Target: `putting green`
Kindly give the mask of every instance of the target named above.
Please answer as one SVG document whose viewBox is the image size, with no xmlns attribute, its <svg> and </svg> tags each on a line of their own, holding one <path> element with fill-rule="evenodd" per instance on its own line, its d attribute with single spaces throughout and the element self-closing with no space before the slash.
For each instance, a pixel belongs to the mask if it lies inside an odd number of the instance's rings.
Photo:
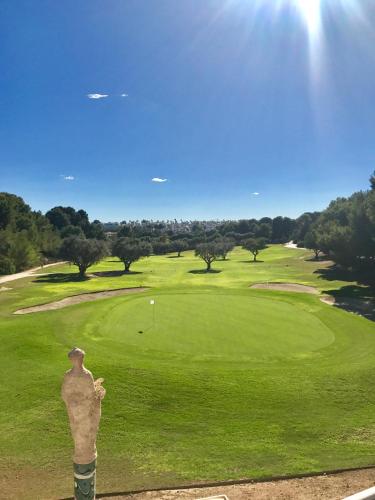
<svg viewBox="0 0 375 500">
<path fill-rule="evenodd" d="M 188 355 L 191 361 L 246 361 L 297 356 L 324 348 L 334 341 L 334 334 L 315 315 L 292 304 L 284 301 L 250 295 L 210 294 L 194 293 L 196 294 L 162 294 L 154 297 L 155 305 L 150 305 L 150 297 L 138 297 L 131 300 L 124 300 L 111 307 L 107 317 L 90 330 L 96 339 L 105 338 L 143 350 L 152 351 L 152 356 L 157 356 L 157 352 L 161 352 L 163 356 L 167 353 L 184 356 Z"/>
</svg>

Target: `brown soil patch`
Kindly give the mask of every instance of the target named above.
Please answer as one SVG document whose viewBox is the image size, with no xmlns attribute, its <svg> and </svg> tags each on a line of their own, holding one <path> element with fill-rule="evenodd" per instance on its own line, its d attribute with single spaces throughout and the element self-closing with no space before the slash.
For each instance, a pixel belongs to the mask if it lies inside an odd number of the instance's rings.
<svg viewBox="0 0 375 500">
<path fill-rule="evenodd" d="M 319 292 L 315 287 L 300 284 L 288 283 L 258 283 L 260 284 L 255 284 L 250 287 L 252 288 L 261 289 L 265 289 L 281 291 L 296 292 L 300 293 L 319 294 Z"/>
<path fill-rule="evenodd" d="M 259 500 L 338 500 L 362 490 L 373 487 L 375 479 L 375 469 L 365 469 L 364 470 L 350 471 L 329 475 L 322 475 L 313 477 L 258 483 L 250 483 L 215 487 L 157 491 L 106 497 L 101 498 L 124 500 L 130 498 L 134 500 L 195 500 L 217 495 L 226 495 L 229 500 L 246 500 L 250 499 Z"/>
<path fill-rule="evenodd" d="M 4 291 L 11 290 L 11 288 L 2 286 L 1 288 L 0 286 L 0 292 Z"/>
<path fill-rule="evenodd" d="M 58 301 L 17 310 L 13 313 L 18 315 L 59 309 L 85 302 L 93 301 L 116 296 L 138 293 L 148 290 L 148 288 L 140 287 L 134 288 L 124 288 L 120 289 L 96 292 L 89 293 L 85 293 L 65 298 Z"/>
</svg>

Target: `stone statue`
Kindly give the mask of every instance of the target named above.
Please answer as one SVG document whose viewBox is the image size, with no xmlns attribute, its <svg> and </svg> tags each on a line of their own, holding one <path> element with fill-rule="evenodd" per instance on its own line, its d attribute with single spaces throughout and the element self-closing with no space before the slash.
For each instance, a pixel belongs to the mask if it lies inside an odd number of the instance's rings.
<svg viewBox="0 0 375 500">
<path fill-rule="evenodd" d="M 105 390 L 102 386 L 103 379 L 94 380 L 91 372 L 84 367 L 83 363 L 85 352 L 77 347 L 69 352 L 68 356 L 74 367 L 65 373 L 62 387 L 62 396 L 67 408 L 72 436 L 74 441 L 74 453 L 73 457 L 74 465 L 75 500 L 91 500 L 95 498 L 96 462 L 97 455 L 96 446 L 96 436 L 98 431 L 101 414 L 101 401 L 105 395 Z"/>
</svg>

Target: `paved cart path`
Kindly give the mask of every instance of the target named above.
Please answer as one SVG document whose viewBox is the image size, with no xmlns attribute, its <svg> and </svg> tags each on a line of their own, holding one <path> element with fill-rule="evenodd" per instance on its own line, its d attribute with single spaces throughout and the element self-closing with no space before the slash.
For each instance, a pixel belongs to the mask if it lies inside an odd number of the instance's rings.
<svg viewBox="0 0 375 500">
<path fill-rule="evenodd" d="M 61 261 L 63 262 L 59 262 L 48 264 L 46 265 L 33 268 L 26 271 L 21 272 L 3 276 L 0 277 L 0 284 L 5 283 L 19 279 L 28 277 L 33 276 L 35 272 L 39 270 L 43 270 L 49 267 L 59 265 L 66 263 L 65 261 Z M 46 274 L 48 273 L 44 273 L 42 274 Z"/>
</svg>

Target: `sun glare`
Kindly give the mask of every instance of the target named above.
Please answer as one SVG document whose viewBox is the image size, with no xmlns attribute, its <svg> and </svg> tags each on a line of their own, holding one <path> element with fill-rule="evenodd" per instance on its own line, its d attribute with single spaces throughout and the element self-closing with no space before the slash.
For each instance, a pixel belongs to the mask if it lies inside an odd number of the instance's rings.
<svg viewBox="0 0 375 500">
<path fill-rule="evenodd" d="M 306 25 L 309 34 L 312 38 L 316 38 L 319 34 L 321 27 L 321 0 L 294 0 L 295 3 Z"/>
</svg>

